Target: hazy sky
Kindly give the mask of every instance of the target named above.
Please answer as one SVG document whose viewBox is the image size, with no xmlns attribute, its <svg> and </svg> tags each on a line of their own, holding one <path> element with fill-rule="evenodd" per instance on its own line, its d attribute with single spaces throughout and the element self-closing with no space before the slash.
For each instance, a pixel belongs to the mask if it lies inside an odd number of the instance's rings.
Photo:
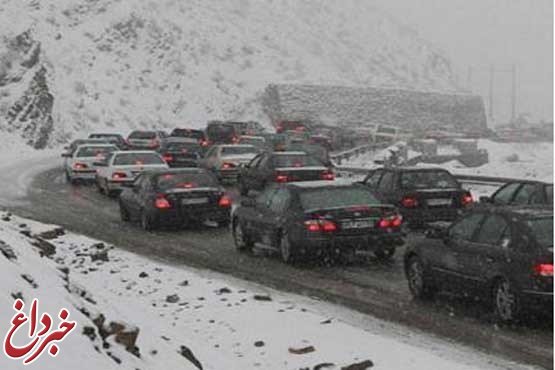
<svg viewBox="0 0 555 370">
<path fill-rule="evenodd" d="M 474 91 L 487 97 L 489 73 L 489 65 L 494 64 L 496 68 L 508 70 L 514 62 L 517 66 L 518 83 L 517 112 L 528 112 L 538 119 L 552 120 L 553 110 L 553 0 L 373 0 L 376 6 L 385 10 L 399 21 L 418 31 L 420 36 L 444 51 L 450 58 L 457 72 L 460 83 L 466 86 L 468 65 L 474 67 L 472 87 Z M 510 97 L 511 77 L 510 73 L 500 73 L 495 76 L 494 116 L 498 122 L 508 119 L 510 115 Z"/>
</svg>

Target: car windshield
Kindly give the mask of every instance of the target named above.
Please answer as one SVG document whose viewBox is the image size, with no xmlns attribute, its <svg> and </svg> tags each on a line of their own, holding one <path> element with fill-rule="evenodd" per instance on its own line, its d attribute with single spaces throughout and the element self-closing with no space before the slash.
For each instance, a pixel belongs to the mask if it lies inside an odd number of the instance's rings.
<svg viewBox="0 0 555 370">
<path fill-rule="evenodd" d="M 160 156 L 155 153 L 122 153 L 118 154 L 114 160 L 114 165 L 140 165 L 161 164 L 165 163 Z"/>
<path fill-rule="evenodd" d="M 95 157 L 104 158 L 110 152 L 118 150 L 117 148 L 112 146 L 98 147 L 94 147 L 90 146 L 92 147 L 81 147 L 78 151 L 76 155 L 76 157 Z"/>
<path fill-rule="evenodd" d="M 276 155 L 274 158 L 274 164 L 276 168 L 293 167 L 302 167 L 319 166 L 323 166 L 322 162 L 315 158 L 311 156 L 304 154 L 292 154 L 290 155 Z"/>
<path fill-rule="evenodd" d="M 545 248 L 549 248 L 553 246 L 553 217 L 544 217 L 535 219 L 527 220 L 526 223 L 530 228 L 536 240 L 541 247 Z"/>
<path fill-rule="evenodd" d="M 223 147 L 221 151 L 222 156 L 240 155 L 245 154 L 256 154 L 257 152 L 255 148 L 251 146 L 231 146 L 227 147 Z"/>
<path fill-rule="evenodd" d="M 301 205 L 304 210 L 321 209 L 329 209 L 341 207 L 348 207 L 360 205 L 377 205 L 381 203 L 367 190 L 356 187 L 327 187 L 325 188 L 316 188 L 302 191 L 300 194 Z"/>
<path fill-rule="evenodd" d="M 181 189 L 179 188 L 188 189 L 192 189 L 202 187 L 218 187 L 218 182 L 214 177 L 206 173 L 169 173 L 158 175 L 155 182 L 157 190 Z"/>
<path fill-rule="evenodd" d="M 177 137 L 181 137 L 198 139 L 202 139 L 204 138 L 204 134 L 203 132 L 198 130 L 184 129 L 174 129 L 171 134 L 171 136 Z"/>
<path fill-rule="evenodd" d="M 178 151 L 183 153 L 194 152 L 200 152 L 201 150 L 200 146 L 198 144 L 194 143 L 184 143 L 176 142 L 174 143 L 167 143 L 165 147 L 167 151 Z"/>
<path fill-rule="evenodd" d="M 407 189 L 425 189 L 458 188 L 459 184 L 452 175 L 445 171 L 410 171 L 401 173 L 401 187 Z"/>
<path fill-rule="evenodd" d="M 156 137 L 156 133 L 155 132 L 141 131 L 134 131 L 136 132 L 132 132 L 129 137 L 131 139 L 153 139 Z"/>
</svg>

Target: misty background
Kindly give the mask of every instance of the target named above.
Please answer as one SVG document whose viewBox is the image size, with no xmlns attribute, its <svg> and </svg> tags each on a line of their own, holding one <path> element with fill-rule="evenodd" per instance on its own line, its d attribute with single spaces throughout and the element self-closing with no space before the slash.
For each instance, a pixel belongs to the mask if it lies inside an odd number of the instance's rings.
<svg viewBox="0 0 555 370">
<path fill-rule="evenodd" d="M 553 0 L 373 0 L 376 6 L 386 11 L 400 22 L 414 29 L 424 39 L 443 51 L 451 60 L 459 85 L 483 96 L 488 106 L 490 67 L 494 66 L 493 112 L 494 124 L 505 124 L 511 119 L 512 65 L 516 66 L 516 114 L 529 114 L 528 121 L 553 121 Z M 472 71 L 469 82 L 469 67 Z"/>
</svg>

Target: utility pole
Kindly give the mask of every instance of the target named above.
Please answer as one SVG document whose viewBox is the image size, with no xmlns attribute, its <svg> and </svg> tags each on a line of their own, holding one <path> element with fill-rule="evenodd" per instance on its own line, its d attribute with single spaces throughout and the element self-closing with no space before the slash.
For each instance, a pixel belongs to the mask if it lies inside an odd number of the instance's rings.
<svg viewBox="0 0 555 370">
<path fill-rule="evenodd" d="M 490 74 L 489 79 L 489 115 L 490 121 L 493 121 L 493 115 L 494 109 L 493 111 L 494 101 L 494 94 L 493 90 L 494 86 L 494 77 L 495 69 L 494 71 L 494 66 L 493 63 L 490 67 L 489 74 Z"/>
<path fill-rule="evenodd" d="M 516 118 L 516 89 L 517 91 L 516 82 L 517 81 L 516 74 L 516 64 L 513 64 L 512 67 L 511 71 L 512 77 L 511 98 L 511 122 L 515 122 Z"/>
</svg>

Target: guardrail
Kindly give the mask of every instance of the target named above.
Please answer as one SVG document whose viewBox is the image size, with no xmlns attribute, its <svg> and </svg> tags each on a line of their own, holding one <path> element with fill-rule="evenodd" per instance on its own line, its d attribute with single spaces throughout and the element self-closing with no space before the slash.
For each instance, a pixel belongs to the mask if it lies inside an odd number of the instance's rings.
<svg viewBox="0 0 555 370">
<path fill-rule="evenodd" d="M 370 151 L 376 150 L 383 149 L 392 144 L 384 141 L 379 143 L 371 143 L 358 146 L 354 148 L 339 152 L 334 153 L 330 153 L 330 158 L 335 162 L 339 164 L 344 160 L 347 160 L 354 156 L 360 155 Z"/>
<path fill-rule="evenodd" d="M 505 184 L 509 182 L 514 182 L 525 181 L 527 180 L 513 178 L 503 177 L 485 176 L 477 175 L 457 174 L 453 174 L 454 177 L 461 182 L 468 184 L 480 185 L 493 186 L 499 186 Z M 367 175 L 370 169 L 361 167 L 336 166 L 335 169 L 337 173 L 347 175 L 347 177 Z"/>
</svg>

